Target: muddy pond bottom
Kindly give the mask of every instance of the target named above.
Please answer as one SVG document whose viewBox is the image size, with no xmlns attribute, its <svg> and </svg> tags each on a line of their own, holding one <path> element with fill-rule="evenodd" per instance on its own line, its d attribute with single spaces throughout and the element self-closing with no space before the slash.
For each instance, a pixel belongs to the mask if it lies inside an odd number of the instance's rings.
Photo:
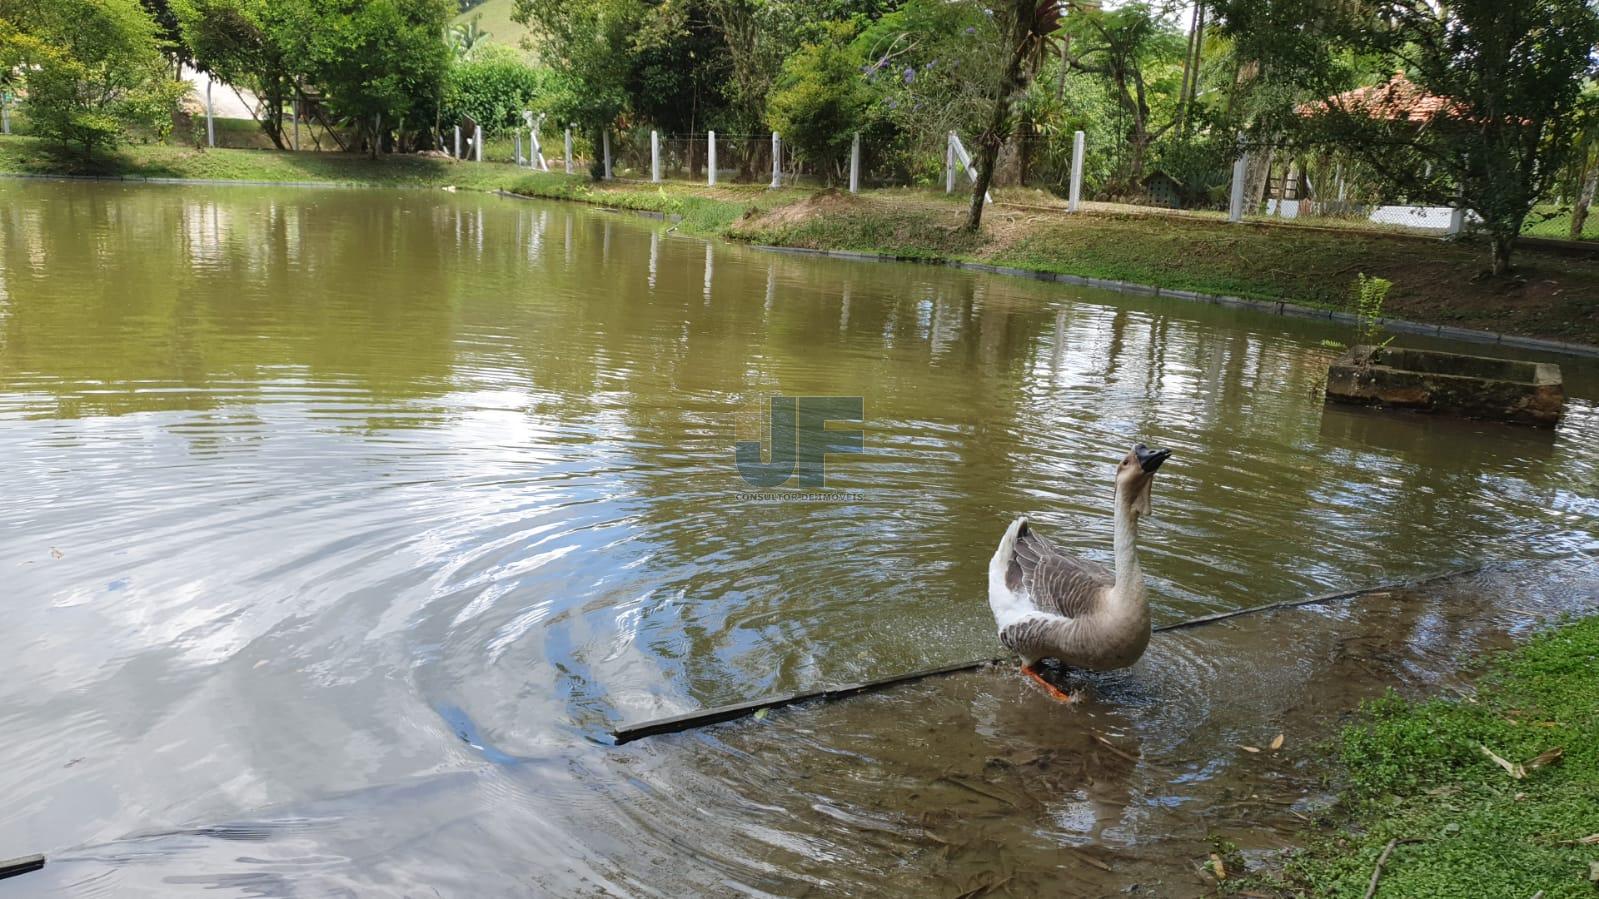
<svg viewBox="0 0 1599 899">
<path fill-rule="evenodd" d="M 1325 745 L 1360 702 L 1393 687 L 1411 695 L 1470 693 L 1473 668 L 1553 616 L 1599 612 L 1599 569 L 1584 561 L 1507 564 L 1426 585 L 1257 615 L 1156 636 L 1144 661 L 1124 673 L 1068 677 L 1086 698 L 1070 708 L 1050 700 L 1007 665 L 940 677 L 877 694 L 774 711 L 765 717 L 612 748 L 594 746 L 560 762 L 513 758 L 479 743 L 480 766 L 233 820 L 68 850 L 19 887 L 46 892 L 161 895 L 184 887 L 252 895 L 413 894 L 423 884 L 450 894 L 509 895 L 525 888 L 576 895 L 682 895 L 685 891 L 795 895 L 1211 895 L 1215 884 L 1200 868 L 1217 840 L 1232 842 L 1254 863 L 1297 842 L 1327 802 Z M 494 827 L 455 812 L 464 792 L 492 815 Z M 582 833 L 582 848 L 555 834 Z M 610 783 L 607 797 L 583 784 Z"/>
</svg>

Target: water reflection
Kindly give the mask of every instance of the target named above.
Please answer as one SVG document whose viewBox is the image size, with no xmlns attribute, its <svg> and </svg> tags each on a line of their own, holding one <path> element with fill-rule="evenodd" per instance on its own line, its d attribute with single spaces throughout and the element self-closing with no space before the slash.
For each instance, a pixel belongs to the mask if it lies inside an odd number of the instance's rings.
<svg viewBox="0 0 1599 899">
<path fill-rule="evenodd" d="M 1118 297 L 929 268 L 806 259 L 684 239 L 658 223 L 564 207 L 428 193 L 299 192 L 22 184 L 0 190 L 0 451 L 19 473 L 0 496 L 5 591 L 0 714 L 7 753 L 0 844 L 51 850 L 151 833 L 186 866 L 236 873 L 192 882 L 273 892 L 193 824 L 256 817 L 263 808 L 336 823 L 331 830 L 270 829 L 280 859 L 322 847 L 381 860 L 328 875 L 327 885 L 363 886 L 417 834 L 372 813 L 412 801 L 439 820 L 439 864 L 409 882 L 446 885 L 477 861 L 497 885 L 518 834 L 541 843 L 547 876 L 633 893 L 642 886 L 616 870 L 640 843 L 689 882 L 780 888 L 792 876 L 826 887 L 817 859 L 879 871 L 897 837 L 851 843 L 845 831 L 910 832 L 919 783 L 935 782 L 955 825 L 962 800 L 994 811 L 993 834 L 944 856 L 1013 846 L 1022 820 L 1037 852 L 1064 843 L 1126 863 L 1125 846 L 1182 823 L 1156 801 L 1169 793 L 1070 719 L 1039 724 L 1038 708 L 1003 674 L 864 703 L 808 733 L 782 730 L 768 742 L 718 735 L 610 756 L 586 742 L 617 723 L 993 652 L 982 569 L 1007 516 L 1028 511 L 1060 543 L 1108 560 L 1110 463 L 1140 438 L 1177 450 L 1157 496 L 1145 559 L 1160 621 L 1472 562 L 1595 550 L 1596 432 L 1591 371 L 1566 363 L 1573 410 L 1554 434 L 1322 408 L 1315 395 L 1327 358 L 1319 325 L 1169 301 Z M 828 472 L 848 502 L 748 503 L 731 460 L 738 417 L 772 392 L 864 396 L 868 453 Z M 1205 779 L 1214 759 L 1165 743 L 1192 723 L 1171 708 L 1175 690 L 1219 742 L 1243 711 L 1180 692 L 1219 675 L 1209 637 L 1185 637 L 1107 688 L 1097 728 L 1126 753 L 1182 756 L 1181 777 Z M 1006 749 L 999 767 L 1043 771 L 1047 802 L 971 794 L 996 779 L 980 766 L 944 783 L 932 767 L 992 751 L 1018 731 L 1054 755 Z M 1259 654 L 1229 643 L 1240 678 L 1312 681 L 1329 657 L 1258 631 Z M 743 802 L 764 849 L 733 841 L 703 869 L 673 859 L 676 836 Z M 1436 616 L 1386 623 L 1425 648 L 1469 637 Z M 937 750 L 926 763 L 867 751 L 883 739 Z M 1354 642 L 1333 658 L 1368 662 L 1376 650 Z M 870 763 L 851 774 L 797 758 Z M 120 871 L 104 889 L 134 888 L 145 875 Z"/>
</svg>

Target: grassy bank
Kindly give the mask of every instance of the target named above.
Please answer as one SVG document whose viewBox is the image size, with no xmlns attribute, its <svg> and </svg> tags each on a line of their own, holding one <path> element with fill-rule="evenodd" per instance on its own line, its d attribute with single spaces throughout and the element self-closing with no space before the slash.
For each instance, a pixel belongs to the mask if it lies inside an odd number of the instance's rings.
<svg viewBox="0 0 1599 899">
<path fill-rule="evenodd" d="M 1242 893 L 1327 897 L 1364 897 L 1381 852 L 1395 840 L 1375 894 L 1383 899 L 1488 899 L 1529 899 L 1541 890 L 1545 899 L 1591 899 L 1599 889 L 1591 880 L 1590 865 L 1599 861 L 1599 620 L 1591 617 L 1539 637 L 1495 661 L 1474 696 L 1416 702 L 1390 697 L 1369 704 L 1361 722 L 1345 730 L 1339 750 L 1350 784 L 1338 811 L 1349 824 L 1291 859 L 1280 879 L 1243 885 Z M 1519 779 L 1484 753 L 1483 746 L 1525 772 Z M 1539 766 L 1532 760 L 1559 756 Z"/>
<path fill-rule="evenodd" d="M 371 160 L 356 154 L 303 152 L 297 153 L 249 149 L 202 149 L 164 144 L 133 145 L 87 158 L 58 151 L 42 140 L 19 136 L 0 137 L 0 172 L 24 174 L 256 181 L 278 183 L 301 182 L 330 183 L 385 187 L 457 187 L 465 189 L 493 190 L 509 187 L 527 173 L 508 164 L 479 164 L 416 156 L 395 156 Z"/>
<path fill-rule="evenodd" d="M 1526 247 L 1518 254 L 1519 277 L 1512 281 L 1481 278 L 1487 250 L 1474 241 L 1450 241 L 1370 230 L 1344 231 L 1263 224 L 1232 225 L 1213 219 L 1103 212 L 1072 214 L 1038 206 L 1035 192 L 1000 193 L 980 236 L 960 230 L 964 202 L 931 191 L 883 190 L 857 195 L 799 189 L 768 190 L 759 185 L 590 183 L 586 177 L 530 173 L 503 163 L 472 164 L 420 157 L 387 157 L 373 162 L 349 154 L 196 149 L 161 145 L 135 146 L 89 161 L 53 152 L 40 140 L 14 137 L 0 139 L 0 172 L 100 175 L 507 190 L 525 195 L 682 216 L 682 232 L 796 247 L 867 252 L 929 260 L 950 259 L 1323 307 L 1346 309 L 1350 284 L 1360 272 L 1394 282 L 1383 314 L 1416 321 L 1599 345 L 1599 259 Z"/>
</svg>

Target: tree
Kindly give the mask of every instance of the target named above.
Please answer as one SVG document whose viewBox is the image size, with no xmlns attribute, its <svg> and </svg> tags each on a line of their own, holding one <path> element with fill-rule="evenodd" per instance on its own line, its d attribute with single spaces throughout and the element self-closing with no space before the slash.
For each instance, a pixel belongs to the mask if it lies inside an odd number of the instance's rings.
<svg viewBox="0 0 1599 899">
<path fill-rule="evenodd" d="M 1162 14 L 1141 3 L 1132 3 L 1107 12 L 1095 7 L 1076 8 L 1068 19 L 1074 53 L 1068 51 L 1067 58 L 1072 67 L 1101 76 L 1126 117 L 1125 139 L 1130 150 L 1122 188 L 1132 190 L 1143 178 L 1145 164 L 1153 144 L 1178 123 L 1190 84 L 1189 66 L 1184 65 L 1184 83 L 1175 102 L 1164 110 L 1166 122 L 1156 125 L 1151 70 L 1157 75 L 1174 73 L 1178 39 Z"/>
<path fill-rule="evenodd" d="M 300 0 L 301 9 L 312 12 L 291 48 L 294 57 L 304 61 L 307 79 L 321 90 L 325 103 L 365 135 L 370 155 L 375 159 L 391 129 L 403 149 L 410 133 L 432 129 L 451 53 L 440 37 L 455 7 L 449 0 Z"/>
<path fill-rule="evenodd" d="M 835 161 L 847 151 L 855 131 L 861 126 L 869 99 L 862 78 L 860 57 L 852 51 L 850 44 L 853 28 L 843 23 L 834 23 L 826 30 L 823 40 L 805 45 L 786 60 L 768 100 L 767 120 L 800 154 L 819 165 Z"/>
<path fill-rule="evenodd" d="M 601 143 L 601 131 L 610 127 L 628 106 L 626 87 L 631 70 L 630 38 L 642 27 L 649 10 L 642 0 L 515 0 L 514 20 L 535 31 L 540 58 L 556 71 L 561 92 L 555 111 L 562 118 L 587 128 L 597 148 Z M 601 162 L 595 158 L 590 172 L 599 178 Z"/>
<path fill-rule="evenodd" d="M 187 86 L 171 80 L 157 42 L 156 25 L 137 0 L 0 0 L 0 63 L 9 71 L 22 71 L 26 95 L 24 107 L 37 134 L 77 147 L 86 155 L 125 139 L 131 130 L 142 129 L 162 138 L 170 128 L 174 111 Z"/>
<path fill-rule="evenodd" d="M 1478 214 L 1491 245 L 1491 272 L 1497 276 L 1510 272 L 1513 249 L 1527 215 L 1565 169 L 1576 146 L 1575 131 L 1592 101 L 1582 88 L 1595 71 L 1594 48 L 1599 42 L 1599 12 L 1589 0 L 1382 0 L 1220 0 L 1215 5 L 1228 31 L 1278 78 L 1291 80 L 1324 100 L 1301 108 L 1300 144 L 1344 147 L 1416 202 L 1462 206 Z M 1374 61 L 1401 69 L 1403 76 L 1362 92 L 1347 91 L 1360 66 Z"/>
<path fill-rule="evenodd" d="M 292 3 L 275 4 L 270 0 L 171 0 L 170 7 L 175 17 L 184 49 L 196 66 L 220 82 L 247 88 L 263 101 L 255 114 L 262 129 L 279 149 L 289 149 L 284 123 L 286 102 L 297 96 L 299 71 L 293 68 L 286 44 L 296 39 L 292 36 L 314 20 L 309 7 Z"/>
<path fill-rule="evenodd" d="M 976 177 L 965 228 L 972 231 L 979 230 L 987 192 L 992 181 L 1000 149 L 1011 128 L 1011 110 L 1013 102 L 1027 86 L 1036 72 L 1050 37 L 1057 29 L 1065 12 L 1065 4 L 1059 0 L 1010 0 L 1004 25 L 1006 39 L 1002 48 L 1003 63 L 987 124 L 977 140 Z"/>
</svg>

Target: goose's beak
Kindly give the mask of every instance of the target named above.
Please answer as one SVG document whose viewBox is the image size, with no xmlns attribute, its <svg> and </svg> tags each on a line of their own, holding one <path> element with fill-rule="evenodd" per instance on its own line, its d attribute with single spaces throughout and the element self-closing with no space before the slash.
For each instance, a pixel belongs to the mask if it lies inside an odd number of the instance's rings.
<svg viewBox="0 0 1599 899">
<path fill-rule="evenodd" d="M 1135 446 L 1134 453 L 1144 472 L 1151 474 L 1155 473 L 1164 461 L 1172 455 L 1171 451 L 1167 449 L 1151 450 L 1141 442 Z"/>
</svg>

